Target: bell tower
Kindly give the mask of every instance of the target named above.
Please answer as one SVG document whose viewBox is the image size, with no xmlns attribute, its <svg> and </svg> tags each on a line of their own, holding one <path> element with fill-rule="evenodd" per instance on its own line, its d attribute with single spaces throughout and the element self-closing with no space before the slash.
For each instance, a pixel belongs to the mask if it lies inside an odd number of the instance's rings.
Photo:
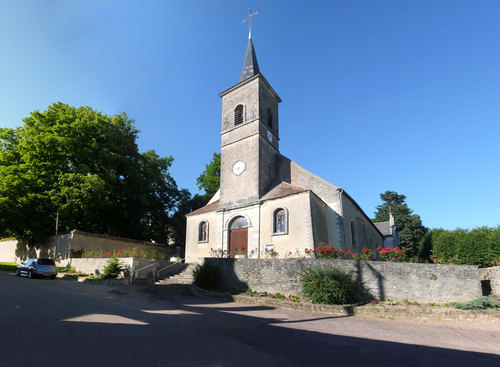
<svg viewBox="0 0 500 367">
<path fill-rule="evenodd" d="M 221 160 L 221 180 L 220 207 L 227 209 L 257 203 L 264 193 L 268 191 L 273 183 L 276 175 L 276 158 L 279 151 L 279 129 L 278 104 L 282 101 L 260 72 L 252 40 L 251 26 L 243 65 L 238 84 L 221 93 L 222 103 Z M 250 21 L 254 14 L 249 16 Z"/>
</svg>

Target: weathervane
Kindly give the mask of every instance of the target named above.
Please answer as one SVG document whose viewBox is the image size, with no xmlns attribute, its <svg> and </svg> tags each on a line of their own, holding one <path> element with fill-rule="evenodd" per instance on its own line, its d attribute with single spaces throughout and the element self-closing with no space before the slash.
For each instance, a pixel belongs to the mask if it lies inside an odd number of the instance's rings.
<svg viewBox="0 0 500 367">
<path fill-rule="evenodd" d="M 244 19 L 242 23 L 249 22 L 249 38 L 251 38 L 252 24 L 251 26 L 252 17 L 258 14 L 258 11 L 255 11 L 252 15 L 251 10 L 249 7 L 249 16 L 245 19 Z"/>
</svg>

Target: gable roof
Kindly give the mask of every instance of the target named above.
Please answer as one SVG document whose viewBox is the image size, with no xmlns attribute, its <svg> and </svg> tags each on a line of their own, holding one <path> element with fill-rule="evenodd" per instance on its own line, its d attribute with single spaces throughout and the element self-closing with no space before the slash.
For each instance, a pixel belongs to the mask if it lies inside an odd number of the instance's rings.
<svg viewBox="0 0 500 367">
<path fill-rule="evenodd" d="M 281 183 L 272 189 L 264 195 L 261 199 L 262 201 L 275 199 L 292 195 L 308 191 L 308 190 L 295 186 L 292 185 L 285 182 L 281 182 Z"/>
<path fill-rule="evenodd" d="M 219 205 L 220 201 L 218 200 L 216 201 L 198 209 L 186 215 L 187 216 L 188 216 L 205 213 L 217 210 L 218 208 L 219 210 Z"/>
<path fill-rule="evenodd" d="M 374 224 L 381 233 L 385 236 L 391 236 L 392 234 L 391 226 L 389 221 L 386 221 L 382 222 L 378 222 L 374 223 Z"/>
</svg>

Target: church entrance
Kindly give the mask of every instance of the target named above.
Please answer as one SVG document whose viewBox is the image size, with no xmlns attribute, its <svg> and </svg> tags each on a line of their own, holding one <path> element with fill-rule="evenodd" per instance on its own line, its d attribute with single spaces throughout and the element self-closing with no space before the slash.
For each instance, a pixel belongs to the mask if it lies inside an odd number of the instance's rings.
<svg viewBox="0 0 500 367">
<path fill-rule="evenodd" d="M 246 256 L 248 253 L 248 223 L 245 217 L 239 217 L 235 218 L 230 224 L 229 239 L 229 252 L 231 257 L 233 258 L 237 255 L 241 255 Z"/>
</svg>

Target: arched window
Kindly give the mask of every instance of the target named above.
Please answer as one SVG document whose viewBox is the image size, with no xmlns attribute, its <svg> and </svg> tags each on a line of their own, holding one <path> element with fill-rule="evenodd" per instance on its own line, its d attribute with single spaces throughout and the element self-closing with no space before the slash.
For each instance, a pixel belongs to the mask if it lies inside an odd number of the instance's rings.
<svg viewBox="0 0 500 367">
<path fill-rule="evenodd" d="M 241 216 L 239 217 L 238 217 L 231 222 L 230 227 L 231 230 L 236 229 L 244 228 L 248 227 L 248 222 L 246 218 L 242 216 Z"/>
<path fill-rule="evenodd" d="M 199 224 L 198 242 L 207 242 L 208 240 L 208 223 L 204 221 Z"/>
<path fill-rule="evenodd" d="M 243 105 L 239 104 L 241 105 L 236 106 L 235 110 L 234 111 L 234 124 L 235 126 L 240 124 L 243 123 Z"/>
<path fill-rule="evenodd" d="M 279 208 L 274 213 L 274 218 L 273 233 L 287 233 L 287 217 L 285 209 Z"/>
<path fill-rule="evenodd" d="M 272 112 L 271 108 L 267 108 L 267 122 L 268 126 L 272 131 L 273 125 L 273 119 Z"/>
<path fill-rule="evenodd" d="M 353 248 L 356 248 L 356 236 L 355 225 L 353 221 L 350 222 L 351 236 L 351 243 Z"/>
</svg>

